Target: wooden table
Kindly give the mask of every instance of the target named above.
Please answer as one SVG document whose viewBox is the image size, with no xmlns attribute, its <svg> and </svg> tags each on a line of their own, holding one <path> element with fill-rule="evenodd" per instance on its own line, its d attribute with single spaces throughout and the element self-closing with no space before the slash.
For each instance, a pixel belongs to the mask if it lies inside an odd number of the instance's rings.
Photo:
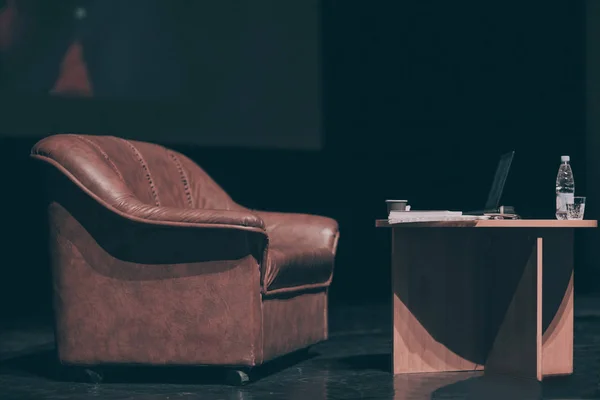
<svg viewBox="0 0 600 400">
<path fill-rule="evenodd" d="M 574 228 L 597 228 L 597 221 L 521 220 L 492 220 L 407 223 L 390 225 L 387 220 L 377 220 L 376 227 L 392 228 L 393 349 L 393 374 L 479 370 L 540 379 L 546 376 L 571 374 L 573 370 L 573 241 Z"/>
</svg>

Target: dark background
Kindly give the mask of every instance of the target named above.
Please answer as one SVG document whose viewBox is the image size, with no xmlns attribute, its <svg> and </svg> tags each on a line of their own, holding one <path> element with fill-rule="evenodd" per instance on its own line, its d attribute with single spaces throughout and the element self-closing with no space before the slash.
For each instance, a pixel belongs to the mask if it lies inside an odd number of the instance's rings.
<svg viewBox="0 0 600 400">
<path fill-rule="evenodd" d="M 50 311 L 48 262 L 45 239 L 45 220 L 38 173 L 28 158 L 30 148 L 39 138 L 54 132 L 107 133 L 156 141 L 182 151 L 200 164 L 238 202 L 252 208 L 322 214 L 339 220 L 341 235 L 331 297 L 332 306 L 389 301 L 389 231 L 374 228 L 374 219 L 385 217 L 385 198 L 408 198 L 414 209 L 470 209 L 483 207 L 500 153 L 516 149 L 516 158 L 506 189 L 505 201 L 525 217 L 554 218 L 554 185 L 561 154 L 571 155 L 578 194 L 586 195 L 587 160 L 596 153 L 586 152 L 586 17 L 584 1 L 510 5 L 482 2 L 470 4 L 443 1 L 425 2 L 320 0 L 319 76 L 320 150 L 284 149 L 273 146 L 200 146 L 172 139 L 178 129 L 192 132 L 200 127 L 194 112 L 197 105 L 184 96 L 129 98 L 125 96 L 79 99 L 38 96 L 30 86 L 27 96 L 13 88 L 5 90 L 0 114 L 2 190 L 3 262 L 0 283 L 0 315 L 46 314 Z M 585 249 L 596 246 L 592 236 L 578 234 L 576 261 L 576 286 L 579 294 L 597 291 L 598 271 Z M 597 206 L 588 204 L 587 217 L 597 217 Z M 176 79 L 164 91 L 175 88 Z M 194 62 L 184 58 L 183 65 Z"/>
</svg>

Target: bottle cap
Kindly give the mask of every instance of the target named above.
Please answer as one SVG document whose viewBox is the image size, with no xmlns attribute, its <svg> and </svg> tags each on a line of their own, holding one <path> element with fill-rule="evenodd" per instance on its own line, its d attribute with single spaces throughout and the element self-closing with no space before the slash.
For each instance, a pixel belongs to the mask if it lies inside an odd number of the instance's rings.
<svg viewBox="0 0 600 400">
<path fill-rule="evenodd" d="M 561 162 L 569 162 L 570 160 L 570 156 L 561 156 Z"/>
</svg>

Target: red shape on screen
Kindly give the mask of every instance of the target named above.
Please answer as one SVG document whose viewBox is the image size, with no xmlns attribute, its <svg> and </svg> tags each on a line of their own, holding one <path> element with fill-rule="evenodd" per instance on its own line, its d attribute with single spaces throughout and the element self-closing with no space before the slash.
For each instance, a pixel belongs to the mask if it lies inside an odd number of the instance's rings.
<svg viewBox="0 0 600 400">
<path fill-rule="evenodd" d="M 53 94 L 70 96 L 91 97 L 93 94 L 92 86 L 90 81 L 86 64 L 83 57 L 83 51 L 81 43 L 77 41 L 70 45 L 61 64 L 59 75 L 51 92 Z"/>
</svg>

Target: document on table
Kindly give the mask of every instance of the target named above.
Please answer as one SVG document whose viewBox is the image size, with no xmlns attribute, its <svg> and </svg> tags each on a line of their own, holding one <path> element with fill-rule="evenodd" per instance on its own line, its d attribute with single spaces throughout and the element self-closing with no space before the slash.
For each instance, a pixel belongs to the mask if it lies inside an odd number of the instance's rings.
<svg viewBox="0 0 600 400">
<path fill-rule="evenodd" d="M 448 221 L 463 221 L 484 219 L 488 219 L 490 217 L 467 215 L 463 215 L 461 211 L 390 211 L 388 218 L 388 223 L 400 223 L 423 222 Z"/>
</svg>

